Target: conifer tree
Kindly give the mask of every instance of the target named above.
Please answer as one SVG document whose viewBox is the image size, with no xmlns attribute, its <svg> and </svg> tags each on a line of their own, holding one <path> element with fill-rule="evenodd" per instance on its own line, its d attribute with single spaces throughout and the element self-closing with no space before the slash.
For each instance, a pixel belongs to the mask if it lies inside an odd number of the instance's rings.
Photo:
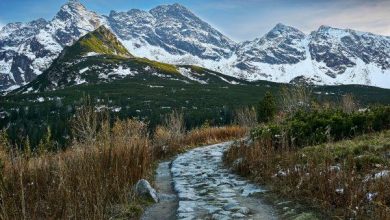
<svg viewBox="0 0 390 220">
<path fill-rule="evenodd" d="M 258 103 L 257 110 L 257 118 L 259 123 L 265 122 L 264 123 L 271 121 L 275 116 L 276 112 L 276 104 L 273 95 L 269 92 L 267 92 L 262 100 Z"/>
</svg>

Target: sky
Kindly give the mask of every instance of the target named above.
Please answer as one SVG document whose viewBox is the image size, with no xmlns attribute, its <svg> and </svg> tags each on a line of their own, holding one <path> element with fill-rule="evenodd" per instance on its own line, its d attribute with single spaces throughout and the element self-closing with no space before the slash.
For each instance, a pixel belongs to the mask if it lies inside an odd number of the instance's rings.
<svg viewBox="0 0 390 220">
<path fill-rule="evenodd" d="M 127 11 L 133 8 L 148 10 L 156 6 L 163 4 L 168 4 L 179 3 L 185 6 L 201 18 L 230 38 L 237 41 L 251 40 L 262 36 L 278 23 L 281 23 L 295 27 L 306 33 L 316 30 L 319 26 L 324 25 L 341 28 L 347 28 L 390 36 L 390 0 L 80 0 L 87 8 L 102 14 L 108 15 L 110 10 L 123 11 Z M 19 21 L 26 22 L 40 17 L 50 20 L 67 0 L 0 0 L 0 27 L 7 23 Z"/>
</svg>

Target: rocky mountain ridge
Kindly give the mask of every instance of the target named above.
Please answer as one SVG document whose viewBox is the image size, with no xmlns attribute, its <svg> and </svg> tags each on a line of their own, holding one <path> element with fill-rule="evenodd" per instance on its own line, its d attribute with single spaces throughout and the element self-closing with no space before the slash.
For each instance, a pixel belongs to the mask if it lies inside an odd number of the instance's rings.
<svg viewBox="0 0 390 220">
<path fill-rule="evenodd" d="M 2 28 L 0 32 L 0 90 L 11 90 L 32 81 L 46 69 L 66 46 L 70 46 L 81 37 L 102 25 L 112 30 L 122 43 L 133 55 L 172 64 L 185 65 L 198 65 L 234 77 L 250 81 L 259 80 L 265 80 L 279 82 L 289 82 L 301 79 L 316 84 L 362 84 L 390 88 L 390 37 L 355 31 L 322 26 L 308 35 L 295 28 L 278 23 L 273 29 L 264 36 L 251 41 L 236 43 L 202 20 L 184 6 L 177 4 L 159 6 L 148 11 L 133 9 L 126 12 L 119 12 L 113 11 L 107 16 L 102 16 L 88 10 L 76 0 L 71 0 L 63 6 L 51 21 L 40 19 L 27 23 L 11 23 Z"/>
</svg>

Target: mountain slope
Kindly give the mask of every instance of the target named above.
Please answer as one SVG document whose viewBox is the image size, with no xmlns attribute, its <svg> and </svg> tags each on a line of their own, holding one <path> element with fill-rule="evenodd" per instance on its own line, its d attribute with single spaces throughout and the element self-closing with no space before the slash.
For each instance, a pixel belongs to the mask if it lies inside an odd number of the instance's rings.
<svg viewBox="0 0 390 220">
<path fill-rule="evenodd" d="M 362 84 L 390 88 L 390 37 L 377 35 L 345 29 L 339 29 L 323 26 L 307 35 L 296 29 L 282 24 L 277 25 L 263 37 L 237 44 L 202 20 L 189 10 L 178 4 L 159 6 L 148 11 L 133 9 L 127 12 L 119 12 L 113 11 L 107 16 L 101 16 L 88 10 L 76 0 L 72 0 L 65 4 L 51 21 L 41 19 L 28 23 L 17 23 L 9 24 L 0 31 L 0 90 L 10 90 L 32 81 L 46 69 L 61 52 L 64 47 L 71 45 L 82 36 L 103 24 L 114 33 L 128 50 L 135 56 L 177 65 L 197 65 L 233 77 L 249 81 L 264 80 L 279 82 L 304 81 L 316 84 L 326 84 L 330 85 L 345 84 Z"/>
<path fill-rule="evenodd" d="M 69 59 L 73 59 L 78 56 L 99 55 L 99 54 L 112 55 L 129 58 L 133 57 L 117 38 L 113 33 L 104 26 L 101 26 L 94 31 L 89 33 L 82 37 L 75 43 L 71 47 L 66 47 L 60 56 L 62 58 L 66 57 Z"/>
<path fill-rule="evenodd" d="M 187 84 L 209 84 L 209 83 L 226 85 L 227 84 L 245 84 L 247 82 L 196 66 L 182 65 L 178 66 L 154 61 L 143 58 L 134 57 L 122 44 L 111 31 L 104 26 L 101 26 L 94 31 L 89 33 L 82 37 L 72 45 L 65 48 L 49 68 L 35 80 L 28 84 L 14 91 L 14 93 L 24 93 L 39 92 L 55 90 L 82 84 L 99 84 L 121 79 L 126 78 L 150 80 L 156 81 L 167 80 L 177 80 Z"/>
<path fill-rule="evenodd" d="M 311 34 L 309 46 L 312 59 L 316 61 L 325 63 L 328 68 L 327 74 L 333 77 L 336 77 L 336 75 L 345 73 L 348 68 L 357 66 L 361 60 L 365 64 L 373 64 L 383 70 L 388 70 L 390 67 L 390 37 L 380 36 L 369 33 L 359 32 L 352 30 L 344 30 L 325 26 L 321 26 L 317 31 Z"/>
</svg>

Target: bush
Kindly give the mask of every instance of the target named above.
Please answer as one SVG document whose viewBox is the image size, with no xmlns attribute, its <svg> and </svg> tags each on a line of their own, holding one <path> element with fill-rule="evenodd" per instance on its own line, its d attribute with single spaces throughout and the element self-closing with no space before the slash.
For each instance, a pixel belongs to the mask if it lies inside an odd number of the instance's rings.
<svg viewBox="0 0 390 220">
<path fill-rule="evenodd" d="M 266 138 L 272 138 L 272 142 L 276 144 L 274 147 L 301 147 L 323 143 L 331 140 L 336 141 L 362 134 L 375 131 L 379 131 L 390 128 L 390 107 L 386 106 L 381 107 L 375 107 L 367 111 L 359 112 L 346 113 L 340 110 L 335 110 L 315 111 L 309 112 L 299 111 L 290 118 L 281 123 L 271 123 L 253 129 L 251 133 L 255 139 Z M 289 141 L 282 143 L 286 146 L 278 146 L 280 135 Z"/>
</svg>

